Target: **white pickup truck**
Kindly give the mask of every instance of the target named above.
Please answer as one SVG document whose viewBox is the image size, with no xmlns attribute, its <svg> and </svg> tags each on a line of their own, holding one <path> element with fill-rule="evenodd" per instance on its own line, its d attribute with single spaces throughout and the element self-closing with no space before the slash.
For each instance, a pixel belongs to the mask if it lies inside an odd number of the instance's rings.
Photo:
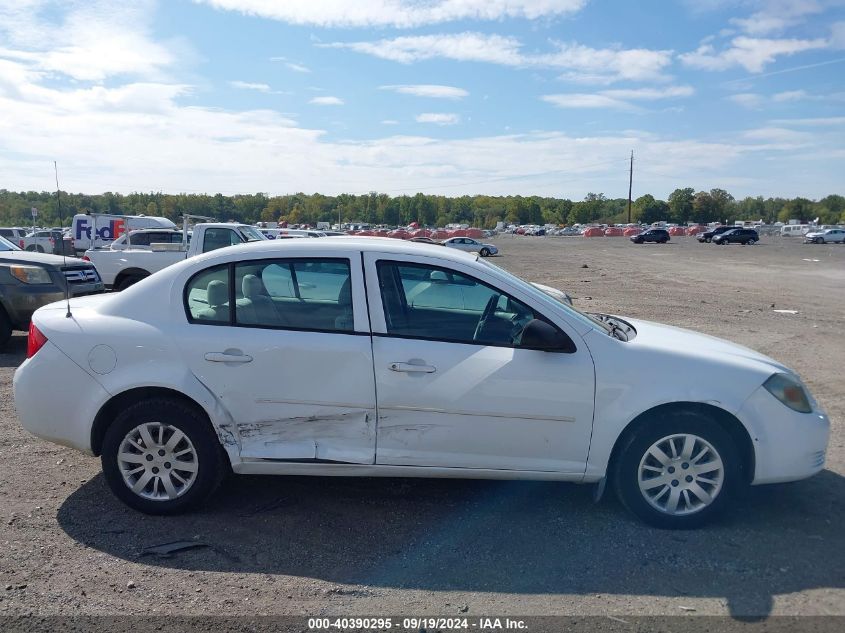
<svg viewBox="0 0 845 633">
<path fill-rule="evenodd" d="M 268 239 L 254 226 L 232 223 L 202 223 L 194 226 L 189 244 L 187 238 L 187 231 L 182 231 L 183 239 L 181 243 L 155 243 L 137 248 L 124 245 L 117 249 L 108 248 L 90 249 L 86 251 L 82 259 L 92 262 L 106 287 L 116 290 L 122 290 L 164 268 L 184 259 L 231 245 Z"/>
</svg>

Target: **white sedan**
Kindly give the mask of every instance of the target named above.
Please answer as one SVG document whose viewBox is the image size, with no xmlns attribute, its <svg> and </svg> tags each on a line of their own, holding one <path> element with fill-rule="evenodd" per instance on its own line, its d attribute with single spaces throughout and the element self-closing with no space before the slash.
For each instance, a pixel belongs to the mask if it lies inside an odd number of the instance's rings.
<svg viewBox="0 0 845 633">
<path fill-rule="evenodd" d="M 477 252 L 483 257 L 498 254 L 498 248 L 491 244 L 482 243 L 472 238 L 460 237 L 455 237 L 440 242 L 444 246 L 468 252 Z"/>
<path fill-rule="evenodd" d="M 142 512 L 168 514 L 198 505 L 211 494 L 226 473 L 339 476 L 399 476 L 553 480 L 603 485 L 608 480 L 628 509 L 652 525 L 674 528 L 697 526 L 722 510 L 742 485 L 800 480 L 823 469 L 830 422 L 796 373 L 768 357 L 726 341 L 665 325 L 605 315 L 588 316 L 477 256 L 435 246 L 374 238 L 339 239 L 264 241 L 214 251 L 170 266 L 120 293 L 71 300 L 72 319 L 63 303 L 43 307 L 33 315 L 26 360 L 14 374 L 15 401 L 22 426 L 39 437 L 101 457 L 106 481 L 120 499 Z"/>
</svg>

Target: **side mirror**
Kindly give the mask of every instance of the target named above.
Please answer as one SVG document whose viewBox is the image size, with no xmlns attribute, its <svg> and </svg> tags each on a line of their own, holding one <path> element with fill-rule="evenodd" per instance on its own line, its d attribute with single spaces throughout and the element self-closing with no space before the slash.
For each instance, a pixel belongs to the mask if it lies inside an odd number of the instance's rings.
<svg viewBox="0 0 845 633">
<path fill-rule="evenodd" d="M 540 319 L 533 319 L 524 327 L 521 339 L 521 347 L 535 350 L 551 352 L 573 353 L 576 349 L 574 344 L 570 337 L 552 325 Z"/>
</svg>

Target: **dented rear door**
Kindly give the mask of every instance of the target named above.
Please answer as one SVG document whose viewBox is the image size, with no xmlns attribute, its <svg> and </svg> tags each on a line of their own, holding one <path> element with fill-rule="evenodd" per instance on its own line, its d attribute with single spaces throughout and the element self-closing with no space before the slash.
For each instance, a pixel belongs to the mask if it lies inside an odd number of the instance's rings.
<svg viewBox="0 0 845 633">
<path fill-rule="evenodd" d="M 349 262 L 355 324 L 347 323 L 343 332 L 327 327 L 322 331 L 294 327 L 276 328 L 196 321 L 183 325 L 178 340 L 191 371 L 218 399 L 232 417 L 230 433 L 221 433 L 237 442 L 243 459 L 312 460 L 365 464 L 373 464 L 375 460 L 375 395 L 371 342 L 363 294 L 360 260 Z M 309 278 L 300 266 L 303 287 L 313 294 L 326 289 L 333 296 L 338 294 L 337 281 L 328 284 L 331 289 L 319 288 L 320 276 L 312 273 Z M 265 281 L 270 294 L 279 300 L 281 277 L 277 275 L 272 279 L 268 271 Z M 211 282 L 216 273 L 227 284 L 232 273 L 241 284 L 243 278 L 232 268 L 209 273 Z M 195 283 L 200 295 L 209 282 L 203 278 Z M 185 296 L 189 304 L 194 294 L 189 286 Z M 244 296 L 238 291 L 235 302 L 242 302 Z M 196 305 L 202 306 L 203 297 L 198 295 Z M 328 296 L 319 300 L 332 301 Z"/>
</svg>

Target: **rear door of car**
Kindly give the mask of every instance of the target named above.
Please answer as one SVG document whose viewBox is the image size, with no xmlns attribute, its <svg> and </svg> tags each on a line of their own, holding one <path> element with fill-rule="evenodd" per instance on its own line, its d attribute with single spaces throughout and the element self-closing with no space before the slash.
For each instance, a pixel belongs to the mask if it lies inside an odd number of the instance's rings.
<svg viewBox="0 0 845 633">
<path fill-rule="evenodd" d="M 583 473 L 591 436 L 594 400 L 594 370 L 590 352 L 576 332 L 565 325 L 556 325 L 576 343 L 573 353 L 543 352 L 513 345 L 514 336 L 533 317 L 548 319 L 523 296 L 519 299 L 499 289 L 489 277 L 485 281 L 477 269 L 445 260 L 394 254 L 365 253 L 365 268 L 373 336 L 373 355 L 379 415 L 376 460 L 378 464 L 570 473 L 575 477 Z M 478 331 L 484 310 L 488 308 L 488 322 Z"/>
<path fill-rule="evenodd" d="M 187 316 L 178 339 L 190 370 L 219 400 L 234 418 L 232 431 L 243 459 L 308 460 L 371 464 L 375 461 L 375 394 L 370 337 L 360 258 L 315 256 L 304 258 L 265 258 L 215 266 L 201 271 L 187 281 L 183 296 Z"/>
</svg>

